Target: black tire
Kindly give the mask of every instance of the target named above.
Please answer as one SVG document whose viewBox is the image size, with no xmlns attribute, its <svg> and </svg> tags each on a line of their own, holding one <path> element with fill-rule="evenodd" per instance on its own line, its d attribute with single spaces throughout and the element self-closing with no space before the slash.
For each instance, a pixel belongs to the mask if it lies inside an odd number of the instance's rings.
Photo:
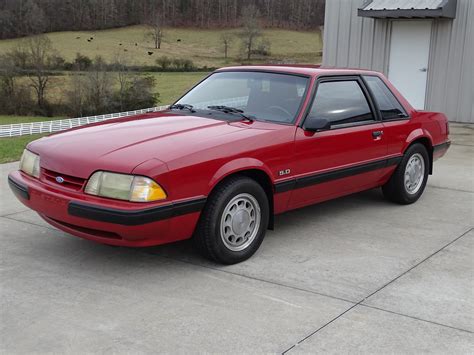
<svg viewBox="0 0 474 355">
<path fill-rule="evenodd" d="M 407 149 L 400 163 L 389 180 L 382 188 L 385 198 L 393 202 L 404 205 L 411 204 L 417 201 L 423 193 L 427 183 L 430 166 L 430 159 L 427 150 L 423 144 L 415 143 Z M 418 189 L 414 192 L 410 193 L 405 184 L 405 171 L 408 163 L 412 157 L 417 155 L 423 157 L 424 168 L 423 179 Z"/>
<path fill-rule="evenodd" d="M 234 176 L 227 179 L 215 188 L 209 197 L 205 207 L 202 212 L 194 238 L 195 244 L 200 252 L 206 257 L 214 261 L 224 264 L 233 264 L 241 262 L 249 258 L 257 251 L 263 240 L 269 223 L 269 202 L 266 194 L 263 188 L 254 180 L 244 176 Z M 260 209 L 260 222 L 258 227 L 252 228 L 256 233 L 249 245 L 242 250 L 235 251 L 226 246 L 221 233 L 222 216 L 226 209 L 233 201 L 241 196 L 252 196 L 253 202 L 257 201 Z M 233 239 L 234 235 L 229 238 Z"/>
</svg>

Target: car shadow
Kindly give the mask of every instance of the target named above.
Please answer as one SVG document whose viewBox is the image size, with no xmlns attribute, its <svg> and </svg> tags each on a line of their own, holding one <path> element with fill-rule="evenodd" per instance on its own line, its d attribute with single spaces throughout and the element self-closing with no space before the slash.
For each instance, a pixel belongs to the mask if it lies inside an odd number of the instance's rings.
<svg viewBox="0 0 474 355">
<path fill-rule="evenodd" d="M 336 215 L 343 216 L 350 213 L 355 210 L 359 210 L 365 206 L 382 206 L 386 207 L 391 205 L 397 207 L 385 200 L 380 189 L 373 189 L 328 201 L 290 211 L 276 216 L 274 228 L 279 233 L 267 232 L 266 238 L 284 238 L 294 229 L 295 225 L 306 225 L 310 223 L 316 223 L 320 220 L 325 220 Z M 212 265 L 220 265 L 209 261 L 198 254 L 193 244 L 193 239 L 186 240 L 160 246 L 141 248 L 142 252 L 173 258 L 178 258 L 183 261 L 190 262 L 190 261 Z"/>
<path fill-rule="evenodd" d="M 93 242 L 64 235 L 64 239 L 53 247 L 57 253 L 62 254 L 61 248 L 73 250 L 80 250 L 80 253 L 89 255 L 98 268 L 102 260 L 106 263 L 118 256 L 131 267 L 136 263 L 140 263 L 152 256 L 164 258 L 176 262 L 187 263 L 219 268 L 226 268 L 226 267 L 208 260 L 201 256 L 196 250 L 191 239 L 159 246 L 140 248 L 122 247 L 103 245 Z M 369 206 L 375 207 L 391 205 L 383 197 L 379 189 L 374 189 L 305 207 L 276 216 L 275 221 L 275 233 L 268 231 L 265 238 L 284 238 L 293 232 L 295 225 L 305 225 L 323 220 L 337 215 L 344 219 L 344 214 L 349 214 L 353 211 Z M 49 251 L 54 253 L 53 249 Z"/>
</svg>

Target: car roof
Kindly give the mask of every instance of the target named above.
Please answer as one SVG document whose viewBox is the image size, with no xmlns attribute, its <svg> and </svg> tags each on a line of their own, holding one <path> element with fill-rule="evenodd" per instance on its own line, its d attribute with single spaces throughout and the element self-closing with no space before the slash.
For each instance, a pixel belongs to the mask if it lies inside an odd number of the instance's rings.
<svg viewBox="0 0 474 355">
<path fill-rule="evenodd" d="M 276 65 L 257 65 L 237 66 L 220 68 L 215 72 L 230 71 L 255 71 L 270 72 L 291 74 L 312 76 L 329 75 L 349 75 L 372 74 L 379 75 L 380 73 L 370 70 L 346 68 L 341 68 L 313 65 L 297 65 L 293 64 L 289 65 Z"/>
</svg>

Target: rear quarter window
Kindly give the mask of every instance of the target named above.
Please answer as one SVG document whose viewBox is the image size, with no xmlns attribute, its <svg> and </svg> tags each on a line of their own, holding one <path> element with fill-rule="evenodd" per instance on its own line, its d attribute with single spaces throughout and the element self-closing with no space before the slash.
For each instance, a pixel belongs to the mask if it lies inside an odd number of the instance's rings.
<svg viewBox="0 0 474 355">
<path fill-rule="evenodd" d="M 382 119 L 386 120 L 395 119 L 399 119 L 408 117 L 407 113 L 392 92 L 380 78 L 375 76 L 365 76 L 363 77 L 373 96 L 378 106 L 382 116 Z"/>
</svg>

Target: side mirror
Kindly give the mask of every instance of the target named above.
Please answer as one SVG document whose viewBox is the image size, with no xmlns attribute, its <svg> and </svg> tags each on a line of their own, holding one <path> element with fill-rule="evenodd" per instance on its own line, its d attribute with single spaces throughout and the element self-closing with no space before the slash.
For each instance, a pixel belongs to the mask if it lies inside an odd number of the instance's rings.
<svg viewBox="0 0 474 355">
<path fill-rule="evenodd" d="M 331 123 L 329 120 L 322 118 L 314 118 L 310 116 L 306 119 L 306 120 L 303 128 L 308 131 L 316 132 L 320 131 L 329 130 L 331 127 Z"/>
</svg>

